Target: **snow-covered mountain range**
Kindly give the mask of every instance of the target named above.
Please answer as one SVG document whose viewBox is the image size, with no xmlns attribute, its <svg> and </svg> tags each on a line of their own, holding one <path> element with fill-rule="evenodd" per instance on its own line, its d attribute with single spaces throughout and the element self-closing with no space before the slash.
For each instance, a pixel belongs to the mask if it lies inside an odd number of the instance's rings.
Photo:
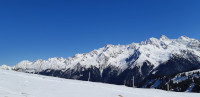
<svg viewBox="0 0 200 97">
<path fill-rule="evenodd" d="M 102 70 L 109 66 L 114 66 L 119 68 L 123 70 L 122 71 L 130 67 L 138 66 L 142 66 L 145 61 L 147 61 L 152 64 L 155 68 L 161 64 L 168 61 L 173 55 L 178 55 L 184 58 L 189 58 L 188 53 L 192 54 L 196 57 L 199 62 L 200 60 L 200 41 L 198 40 L 192 39 L 185 36 L 181 36 L 180 38 L 176 39 L 169 39 L 165 36 L 163 34 L 160 39 L 152 38 L 140 43 L 134 43 L 127 45 L 107 45 L 97 50 L 92 50 L 94 51 L 84 54 L 76 54 L 74 57 L 65 59 L 66 58 L 50 58 L 47 60 L 42 60 L 40 59 L 33 62 L 31 62 L 27 60 L 21 62 L 15 66 L 13 67 L 16 69 L 30 70 L 34 70 L 34 72 L 40 72 L 47 69 L 60 70 L 75 69 L 77 65 L 81 65 L 82 67 L 89 68 L 92 66 L 102 69 L 101 72 L 102 74 Z"/>
<path fill-rule="evenodd" d="M 163 76 L 167 75 L 176 74 L 183 72 L 194 70 L 200 68 L 200 41 L 195 39 L 190 38 L 185 36 L 182 36 L 177 39 L 170 39 L 163 35 L 159 38 L 161 39 L 151 38 L 146 40 L 140 43 L 134 43 L 127 45 L 107 45 L 103 47 L 96 50 L 96 49 L 88 53 L 82 54 L 77 54 L 73 57 L 66 58 L 50 58 L 47 60 L 37 60 L 33 62 L 26 60 L 19 63 L 13 67 L 14 70 L 19 71 L 33 73 L 37 73 L 45 75 L 54 76 L 72 79 L 87 80 L 90 71 L 91 77 L 91 81 L 95 81 L 116 84 L 124 84 L 125 81 L 127 86 L 132 86 L 132 79 L 134 75 L 135 81 L 135 85 L 140 86 L 139 84 L 145 79 L 147 79 L 153 76 Z"/>
</svg>

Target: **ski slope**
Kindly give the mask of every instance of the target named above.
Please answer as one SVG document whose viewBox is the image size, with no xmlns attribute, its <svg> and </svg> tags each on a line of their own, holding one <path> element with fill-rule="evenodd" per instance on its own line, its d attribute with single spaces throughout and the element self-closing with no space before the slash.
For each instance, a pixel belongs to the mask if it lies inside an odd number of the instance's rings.
<svg viewBox="0 0 200 97">
<path fill-rule="evenodd" d="M 160 90 L 152 89 L 140 89 L 122 86 L 113 85 L 107 84 L 90 82 L 73 80 L 64 79 L 53 77 L 49 77 L 40 75 L 17 72 L 10 70 L 4 70 L 0 69 L 0 97 L 200 97 L 200 94 L 196 93 L 183 93 L 169 92 Z"/>
</svg>

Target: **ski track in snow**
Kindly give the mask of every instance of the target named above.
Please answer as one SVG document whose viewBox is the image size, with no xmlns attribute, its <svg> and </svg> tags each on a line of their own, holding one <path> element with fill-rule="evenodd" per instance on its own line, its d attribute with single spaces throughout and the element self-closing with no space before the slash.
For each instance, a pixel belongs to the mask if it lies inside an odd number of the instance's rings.
<svg viewBox="0 0 200 97">
<path fill-rule="evenodd" d="M 200 94 L 196 93 L 183 93 L 169 92 L 160 90 L 152 89 L 141 89 L 122 86 L 99 83 L 83 81 L 71 80 L 53 77 L 43 76 L 42 75 L 30 74 L 22 73 L 9 70 L 1 70 L 0 68 L 0 97 L 121 97 L 118 95 L 122 95 L 124 97 L 199 97 L 200 95 Z"/>
</svg>

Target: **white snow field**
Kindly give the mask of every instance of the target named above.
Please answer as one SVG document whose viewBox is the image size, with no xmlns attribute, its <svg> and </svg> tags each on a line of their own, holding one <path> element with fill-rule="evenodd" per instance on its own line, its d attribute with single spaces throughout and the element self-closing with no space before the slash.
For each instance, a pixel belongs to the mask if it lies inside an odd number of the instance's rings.
<svg viewBox="0 0 200 97">
<path fill-rule="evenodd" d="M 4 70 L 0 69 L 0 97 L 200 97 L 200 94 L 196 93 L 185 93 L 169 92 L 160 90 L 152 89 L 141 89 L 122 86 L 99 83 L 83 81 L 71 80 L 53 77 L 44 76 L 40 75 L 23 73 L 10 70 Z"/>
</svg>

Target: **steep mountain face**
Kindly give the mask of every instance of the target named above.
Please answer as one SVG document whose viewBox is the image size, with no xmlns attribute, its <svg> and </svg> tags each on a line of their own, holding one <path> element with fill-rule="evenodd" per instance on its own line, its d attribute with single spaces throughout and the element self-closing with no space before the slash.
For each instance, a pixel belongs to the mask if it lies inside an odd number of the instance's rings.
<svg viewBox="0 0 200 97">
<path fill-rule="evenodd" d="M 196 70 L 190 71 L 189 72 L 185 72 L 177 74 L 173 74 L 164 76 L 154 76 L 150 78 L 144 80 L 140 87 L 147 88 L 151 88 L 162 89 L 167 90 L 167 83 L 169 86 L 169 90 L 179 92 L 195 92 L 200 93 L 200 69 Z"/>
<path fill-rule="evenodd" d="M 21 62 L 12 68 L 17 71 L 32 73 L 37 73 L 50 76 L 54 76 L 71 79 L 88 80 L 89 74 L 90 72 L 90 80 L 93 81 L 109 83 L 116 84 L 124 84 L 124 83 L 128 86 L 132 86 L 132 79 L 134 75 L 135 85 L 139 87 L 143 80 L 155 76 L 162 76 L 181 73 L 182 72 L 189 71 L 197 69 L 200 69 L 200 41 L 183 36 L 177 39 L 170 39 L 163 35 L 160 39 L 152 38 L 149 39 L 140 43 L 134 43 L 127 45 L 107 45 L 102 48 L 90 52 L 85 54 L 77 54 L 73 57 L 67 58 L 68 59 L 62 58 L 51 58 L 47 60 L 38 60 L 31 62 L 26 60 Z"/>
</svg>

